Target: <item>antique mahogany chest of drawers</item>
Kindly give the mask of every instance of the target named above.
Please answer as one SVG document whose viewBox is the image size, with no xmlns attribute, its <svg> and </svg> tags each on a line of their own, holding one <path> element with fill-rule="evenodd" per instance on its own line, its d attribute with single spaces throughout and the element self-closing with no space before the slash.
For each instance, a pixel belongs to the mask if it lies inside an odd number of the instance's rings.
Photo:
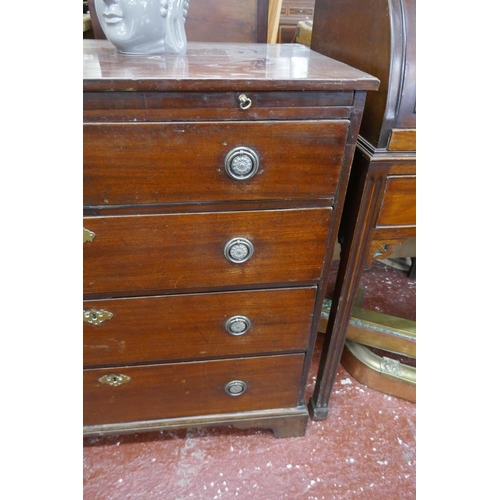
<svg viewBox="0 0 500 500">
<path fill-rule="evenodd" d="M 277 437 L 304 435 L 308 419 L 305 390 L 331 257 L 366 95 L 378 87 L 378 79 L 298 45 L 190 43 L 186 56 L 122 56 L 105 40 L 84 40 L 83 125 L 84 218 L 83 241 L 84 434 L 88 435 L 220 424 L 272 429 Z"/>
</svg>

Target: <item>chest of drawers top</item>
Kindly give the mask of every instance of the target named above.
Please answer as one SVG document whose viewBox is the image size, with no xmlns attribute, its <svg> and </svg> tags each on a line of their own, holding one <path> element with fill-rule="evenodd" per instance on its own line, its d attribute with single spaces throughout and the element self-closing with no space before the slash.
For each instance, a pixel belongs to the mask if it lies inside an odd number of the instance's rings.
<svg viewBox="0 0 500 500">
<path fill-rule="evenodd" d="M 363 72 L 314 52 L 301 44 L 257 44 L 189 43 L 186 55 L 130 56 L 119 55 L 107 40 L 83 40 L 83 92 L 104 91 L 212 91 L 270 90 L 274 91 L 313 90 L 377 90 L 379 80 Z"/>
</svg>

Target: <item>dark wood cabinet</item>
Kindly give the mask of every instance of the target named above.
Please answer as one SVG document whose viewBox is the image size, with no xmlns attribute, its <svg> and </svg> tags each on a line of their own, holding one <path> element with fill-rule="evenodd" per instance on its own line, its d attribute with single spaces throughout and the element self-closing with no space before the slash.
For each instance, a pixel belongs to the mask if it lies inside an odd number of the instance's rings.
<svg viewBox="0 0 500 500">
<path fill-rule="evenodd" d="M 343 347 L 352 309 L 363 269 L 371 264 L 374 259 L 386 259 L 397 246 L 416 236 L 416 5 L 414 0 L 316 0 L 311 49 L 354 66 L 376 76 L 381 82 L 379 92 L 369 93 L 361 126 L 340 231 L 342 247 L 339 269 L 332 301 L 332 306 L 317 383 L 310 407 L 313 418 L 322 419 L 327 417 L 329 399 Z"/>
<path fill-rule="evenodd" d="M 378 81 L 370 75 L 297 45 L 189 43 L 187 54 L 149 57 L 119 55 L 107 40 L 85 40 L 83 94 L 83 242 L 84 434 L 91 435 L 207 425 L 271 428 L 277 437 L 303 436 L 309 418 L 304 394 L 353 154 L 367 91 L 377 89 Z"/>
</svg>

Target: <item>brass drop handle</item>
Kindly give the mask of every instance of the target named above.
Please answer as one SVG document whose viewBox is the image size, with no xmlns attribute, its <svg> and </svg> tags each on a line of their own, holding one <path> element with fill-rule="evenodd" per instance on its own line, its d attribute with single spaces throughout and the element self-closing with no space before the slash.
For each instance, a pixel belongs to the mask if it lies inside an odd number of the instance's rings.
<svg viewBox="0 0 500 500">
<path fill-rule="evenodd" d="M 247 389 L 248 388 L 247 384 L 243 381 L 238 380 L 234 380 L 226 384 L 225 389 L 226 393 L 231 396 L 239 396 L 243 394 Z"/>
<path fill-rule="evenodd" d="M 252 105 L 252 100 L 249 98 L 244 94 L 240 94 L 238 97 L 239 105 L 239 107 L 243 110 L 249 109 Z"/>
</svg>

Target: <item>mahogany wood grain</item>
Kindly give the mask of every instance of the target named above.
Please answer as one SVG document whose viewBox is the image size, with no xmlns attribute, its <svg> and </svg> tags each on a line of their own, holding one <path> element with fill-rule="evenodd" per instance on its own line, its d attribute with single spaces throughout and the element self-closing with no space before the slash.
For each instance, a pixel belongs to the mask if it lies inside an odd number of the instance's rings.
<svg viewBox="0 0 500 500">
<path fill-rule="evenodd" d="M 389 176 L 387 179 L 386 187 L 378 219 L 376 225 L 377 228 L 384 226 L 416 226 L 416 176 Z"/>
<path fill-rule="evenodd" d="M 316 293 L 316 287 L 305 288 L 176 295 L 154 297 L 84 301 L 84 310 L 104 309 L 114 316 L 97 327 L 84 321 L 83 334 L 83 354 L 85 367 L 167 361 L 292 351 L 303 351 L 307 349 Z M 241 335 L 232 335 L 225 330 L 225 321 L 234 316 L 246 316 L 251 322 L 250 330 Z"/>
<path fill-rule="evenodd" d="M 364 269 L 367 270 L 373 265 L 374 260 L 381 260 L 386 259 L 393 258 L 395 250 L 396 251 L 404 245 L 405 241 L 404 239 L 399 239 L 392 237 L 391 238 L 385 239 L 383 238 L 379 240 L 374 238 L 371 243 L 364 265 Z"/>
<path fill-rule="evenodd" d="M 378 148 L 386 148 L 393 127 L 414 128 L 416 124 L 415 49 L 415 0 L 316 0 L 311 46 L 313 50 L 347 63 L 377 77 L 381 82 L 378 92 L 368 93 L 364 116 L 360 131 L 361 136 Z"/>
<path fill-rule="evenodd" d="M 290 208 L 290 204 L 289 200 L 276 200 L 242 201 L 226 202 L 222 200 L 218 200 L 213 202 L 192 204 L 185 203 L 173 204 L 148 204 L 100 206 L 84 206 L 83 213 L 84 217 L 111 215 L 146 215 L 189 212 L 194 213 L 220 211 L 253 211 L 257 208 L 262 210 L 273 209 L 286 209 Z M 308 199 L 300 199 L 294 200 L 294 208 L 305 208 L 328 207 L 332 207 L 332 198 L 310 198 Z"/>
<path fill-rule="evenodd" d="M 83 376 L 84 416 L 84 425 L 90 425 L 214 414 L 261 410 L 265 409 L 295 407 L 297 403 L 297 396 L 304 360 L 304 353 L 297 354 L 195 362 L 84 370 Z M 100 377 L 113 374 L 126 375 L 132 379 L 128 382 L 116 387 L 98 382 Z M 245 393 L 238 396 L 228 395 L 225 391 L 226 384 L 234 380 L 244 381 L 248 387 Z"/>
<path fill-rule="evenodd" d="M 263 91 L 319 91 L 344 90 L 350 92 L 354 90 L 377 90 L 379 83 L 377 79 L 348 65 L 319 54 L 300 44 L 262 44 L 188 43 L 187 53 L 183 55 L 165 55 L 152 58 L 119 54 L 108 40 L 83 40 L 83 88 L 85 92 L 136 91 L 176 91 L 221 92 L 234 91 L 238 92 Z"/>
<path fill-rule="evenodd" d="M 400 240 L 401 244 L 406 240 L 416 237 L 416 225 L 411 225 L 409 226 L 400 226 L 378 227 L 372 230 L 370 238 L 375 242 L 378 240 L 381 243 L 388 240 Z"/>
<path fill-rule="evenodd" d="M 84 124 L 84 205 L 115 205 L 135 203 L 141 204 L 192 202 L 205 202 L 222 199 L 226 201 L 245 200 L 307 198 L 330 198 L 335 196 L 349 125 L 347 120 L 332 121 L 303 121 L 235 123 L 222 122 L 210 123 L 114 124 Z M 234 180 L 224 171 L 225 156 L 234 148 L 242 146 L 252 149 L 259 159 L 259 171 L 249 180 Z"/>
<path fill-rule="evenodd" d="M 137 294 L 178 291 L 188 287 L 220 287 L 261 283 L 309 281 L 318 280 L 321 275 L 332 212 L 330 208 L 315 209 L 217 213 L 84 218 L 84 227 L 96 234 L 94 241 L 84 243 L 84 294 L 108 293 Z M 240 237 L 249 239 L 255 247 L 254 255 L 244 263 L 231 263 L 224 257 L 224 247 L 230 239 Z"/>
<path fill-rule="evenodd" d="M 403 38 L 402 44 L 404 48 L 403 53 L 403 66 L 401 69 L 403 73 L 400 82 L 400 93 L 398 97 L 396 119 L 392 127 L 399 129 L 416 129 L 416 27 L 416 0 L 403 0 L 395 6 L 401 10 L 401 16 L 403 20 L 403 24 L 402 28 Z M 416 151 L 416 142 L 413 150 Z"/>
<path fill-rule="evenodd" d="M 347 118 L 353 102 L 354 92 L 300 92 L 296 91 L 284 92 L 250 92 L 245 94 L 252 102 L 251 108 L 240 110 L 238 98 L 242 92 L 192 92 L 188 94 L 181 92 L 129 92 L 119 91 L 106 94 L 99 92 L 85 92 L 84 97 L 84 122 L 93 122 L 128 121 L 132 122 L 145 121 L 175 121 L 190 120 L 194 121 L 227 120 L 251 120 L 310 119 Z M 293 103 L 292 109 L 289 103 Z"/>
<path fill-rule="evenodd" d="M 390 19 L 385 10 L 380 8 L 380 4 L 387 3 L 387 0 L 338 0 L 334 1 L 316 0 L 311 45 L 312 49 L 341 61 L 347 62 L 376 76 L 381 82 L 379 90 L 367 96 L 364 114 L 365 118 L 361 126 L 360 133 L 369 140 L 377 143 L 379 131 L 382 125 L 389 85 L 390 57 L 391 36 L 389 27 Z M 378 44 L 375 50 L 363 50 L 362 47 L 369 47 L 373 49 L 372 43 L 375 38 Z M 368 129 L 367 123 L 371 124 Z"/>
<path fill-rule="evenodd" d="M 161 431 L 167 429 L 176 429 L 222 425 L 241 429 L 260 428 L 271 429 L 276 438 L 301 437 L 305 435 L 309 419 L 309 415 L 305 406 L 299 405 L 297 407 L 289 408 L 269 409 L 253 411 L 193 416 L 164 419 L 149 420 L 85 426 L 83 430 L 84 437 L 116 434 L 127 434 L 139 432 Z"/>
<path fill-rule="evenodd" d="M 315 119 L 345 119 L 349 117 L 351 107 L 346 106 L 340 107 L 325 106 L 321 107 L 309 107 L 303 106 L 294 111 L 285 107 L 268 107 L 249 111 L 243 115 L 241 110 L 235 108 L 231 109 L 218 108 L 210 109 L 192 109 L 188 107 L 171 110 L 167 108 L 162 109 L 142 110 L 127 109 L 111 110 L 105 112 L 98 110 L 89 110 L 84 113 L 84 123 L 91 123 L 128 122 L 132 121 L 141 122 L 186 121 L 198 122 L 203 121 L 225 121 L 270 120 L 274 121 L 292 119 L 308 120 Z"/>
<path fill-rule="evenodd" d="M 393 129 L 391 134 L 387 148 L 390 151 L 416 151 L 416 129 Z"/>
<path fill-rule="evenodd" d="M 393 158 L 387 165 L 387 175 L 416 175 L 416 158 L 415 153 L 410 153 L 406 158 L 402 158 L 403 155 L 396 159 Z"/>
</svg>

